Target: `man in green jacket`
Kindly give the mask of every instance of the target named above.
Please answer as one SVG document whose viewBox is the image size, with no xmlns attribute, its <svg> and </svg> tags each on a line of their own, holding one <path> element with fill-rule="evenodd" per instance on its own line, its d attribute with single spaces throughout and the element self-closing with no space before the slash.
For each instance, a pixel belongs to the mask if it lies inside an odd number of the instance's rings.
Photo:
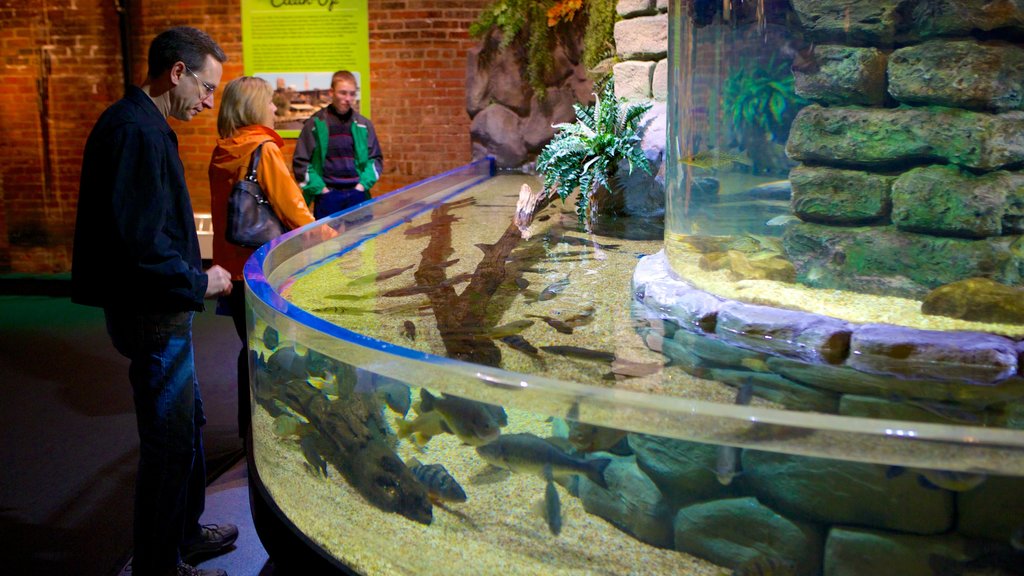
<svg viewBox="0 0 1024 576">
<path fill-rule="evenodd" d="M 342 70 L 333 74 L 330 93 L 331 103 L 313 115 L 305 124 L 298 139 L 293 159 L 293 170 L 308 203 L 312 204 L 314 216 L 319 219 L 369 199 L 369 191 L 379 178 L 382 171 L 383 156 L 372 123 L 353 109 L 358 90 L 355 76 L 351 72 Z"/>
</svg>

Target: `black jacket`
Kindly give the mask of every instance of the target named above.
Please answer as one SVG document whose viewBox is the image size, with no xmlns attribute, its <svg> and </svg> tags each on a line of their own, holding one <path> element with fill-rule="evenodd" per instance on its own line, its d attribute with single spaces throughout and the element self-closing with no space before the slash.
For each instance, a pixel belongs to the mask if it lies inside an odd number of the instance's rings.
<svg viewBox="0 0 1024 576">
<path fill-rule="evenodd" d="M 175 133 L 147 94 L 137 87 L 130 87 L 125 97 L 105 110 L 89 135 L 83 159 L 72 265 L 72 301 L 81 304 L 142 312 L 175 312 L 202 309 L 208 279 L 203 271 L 193 213 Z"/>
</svg>

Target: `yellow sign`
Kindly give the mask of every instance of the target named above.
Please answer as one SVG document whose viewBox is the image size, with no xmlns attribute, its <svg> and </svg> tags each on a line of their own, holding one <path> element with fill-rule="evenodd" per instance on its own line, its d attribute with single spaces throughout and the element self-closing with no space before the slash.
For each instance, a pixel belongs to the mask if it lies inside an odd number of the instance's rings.
<svg viewBox="0 0 1024 576">
<path fill-rule="evenodd" d="M 335 71 L 348 70 L 356 76 L 359 89 L 356 106 L 360 113 L 369 117 L 370 87 L 369 72 L 368 17 L 367 0 L 242 0 L 242 37 L 244 74 L 266 79 L 275 90 L 275 101 L 279 109 L 274 128 L 285 137 L 297 137 L 303 123 L 315 112 L 329 103 L 330 78 Z"/>
</svg>

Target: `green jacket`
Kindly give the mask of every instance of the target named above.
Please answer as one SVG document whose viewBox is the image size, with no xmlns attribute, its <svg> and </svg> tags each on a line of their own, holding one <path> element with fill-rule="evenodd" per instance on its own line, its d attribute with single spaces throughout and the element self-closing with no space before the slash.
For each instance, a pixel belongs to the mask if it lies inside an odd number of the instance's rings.
<svg viewBox="0 0 1024 576">
<path fill-rule="evenodd" d="M 329 129 L 325 121 L 313 115 L 310 119 L 313 123 L 312 133 L 315 145 L 307 171 L 307 181 L 302 187 L 304 197 L 308 205 L 311 205 L 316 196 L 320 194 L 325 186 L 323 178 L 323 167 L 325 162 L 329 137 Z M 370 158 L 368 145 L 369 131 L 366 126 L 353 117 L 351 124 L 356 169 L 358 173 L 360 182 L 369 198 L 369 191 L 379 179 L 379 175 L 375 162 Z"/>
</svg>

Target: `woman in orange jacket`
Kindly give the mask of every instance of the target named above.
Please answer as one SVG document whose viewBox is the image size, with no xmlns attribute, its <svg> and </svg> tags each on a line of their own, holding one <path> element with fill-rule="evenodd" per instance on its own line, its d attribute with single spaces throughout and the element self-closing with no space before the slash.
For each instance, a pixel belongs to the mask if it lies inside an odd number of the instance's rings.
<svg viewBox="0 0 1024 576">
<path fill-rule="evenodd" d="M 230 81 L 225 87 L 218 116 L 218 130 L 220 138 L 213 152 L 209 168 L 213 229 L 213 262 L 228 270 L 232 278 L 232 292 L 219 303 L 218 310 L 229 309 L 242 344 L 238 360 L 239 433 L 244 439 L 250 422 L 249 397 L 249 356 L 246 334 L 243 275 L 243 266 L 255 249 L 229 244 L 226 239 L 228 198 L 234 184 L 244 177 L 252 154 L 260 144 L 264 143 L 257 171 L 257 180 L 279 219 L 289 230 L 314 221 L 282 152 L 283 139 L 272 129 L 276 107 L 272 101 L 273 92 L 269 84 L 261 78 L 245 76 Z"/>
</svg>

